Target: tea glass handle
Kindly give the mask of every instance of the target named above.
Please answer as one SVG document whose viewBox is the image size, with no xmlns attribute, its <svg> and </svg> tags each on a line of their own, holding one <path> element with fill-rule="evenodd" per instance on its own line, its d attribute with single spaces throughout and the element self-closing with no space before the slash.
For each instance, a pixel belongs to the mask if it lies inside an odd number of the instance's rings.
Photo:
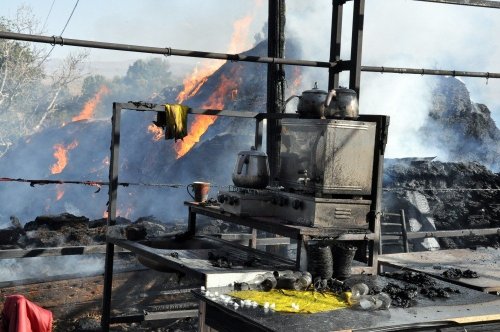
<svg viewBox="0 0 500 332">
<path fill-rule="evenodd" d="M 193 190 L 192 188 L 194 194 L 194 190 L 193 185 L 194 184 L 190 184 L 186 186 L 187 190 L 187 193 L 193 198 L 191 199 L 195 199 L 194 195 L 192 194 L 191 193 L 189 190 L 190 187 L 193 188 Z"/>
</svg>

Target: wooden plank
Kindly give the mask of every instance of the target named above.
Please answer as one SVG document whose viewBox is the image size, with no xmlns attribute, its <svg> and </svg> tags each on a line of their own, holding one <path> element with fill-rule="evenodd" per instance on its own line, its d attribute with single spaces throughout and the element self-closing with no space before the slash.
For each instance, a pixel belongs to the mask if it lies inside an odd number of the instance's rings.
<svg viewBox="0 0 500 332">
<path fill-rule="evenodd" d="M 393 254 L 383 255 L 379 257 L 379 263 L 382 265 L 411 270 L 426 273 L 447 281 L 486 292 L 496 292 L 500 291 L 500 249 L 492 248 L 478 248 L 477 250 L 465 249 L 459 249 Z M 463 270 L 469 269 L 478 273 L 479 278 L 462 278 L 458 280 L 450 280 L 443 277 L 442 274 L 447 268 L 457 268 Z"/>
</svg>

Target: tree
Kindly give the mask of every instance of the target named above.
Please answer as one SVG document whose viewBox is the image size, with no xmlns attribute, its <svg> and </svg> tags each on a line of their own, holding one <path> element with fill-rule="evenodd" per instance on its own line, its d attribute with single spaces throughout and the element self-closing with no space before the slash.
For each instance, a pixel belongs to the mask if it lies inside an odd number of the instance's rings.
<svg viewBox="0 0 500 332">
<path fill-rule="evenodd" d="M 38 48 L 35 44 L 28 42 L 0 39 L 0 157 L 7 152 L 11 145 L 19 138 L 37 132 L 44 127 L 50 115 L 57 111 L 59 99 L 69 84 L 79 78 L 80 70 L 80 63 L 88 56 L 88 52 L 82 52 L 67 57 L 60 68 L 50 75 L 46 74 L 44 65 L 50 54 L 45 48 Z M 28 6 L 20 6 L 14 19 L 0 17 L 0 30 L 31 34 L 40 34 L 39 23 Z"/>
</svg>

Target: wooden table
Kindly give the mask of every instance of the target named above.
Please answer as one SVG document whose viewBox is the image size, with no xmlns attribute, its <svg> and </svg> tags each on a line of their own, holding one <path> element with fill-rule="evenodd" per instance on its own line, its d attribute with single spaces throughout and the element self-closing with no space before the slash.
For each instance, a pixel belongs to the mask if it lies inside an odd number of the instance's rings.
<svg viewBox="0 0 500 332">
<path fill-rule="evenodd" d="M 347 308 L 323 313 L 311 314 L 304 314 L 282 313 L 270 311 L 266 313 L 262 307 L 254 308 L 240 307 L 236 309 L 221 302 L 206 297 L 199 291 L 192 292 L 200 301 L 199 331 L 208 331 L 212 328 L 218 331 L 263 331 L 284 332 L 359 331 L 458 331 L 465 331 L 464 327 L 469 331 L 500 331 L 500 298 L 494 295 L 488 294 L 467 288 L 453 285 L 441 280 L 435 280 L 440 287 L 448 286 L 459 290 L 461 294 L 453 294 L 449 299 L 429 299 L 419 296 L 416 304 L 412 307 L 405 309 L 392 307 L 388 310 L 364 311 Z M 374 278 L 377 284 L 383 284 L 394 280 L 379 276 L 358 276 L 350 282 L 366 281 L 366 278 Z M 480 329 L 474 329 L 474 325 L 481 325 Z"/>
<path fill-rule="evenodd" d="M 460 285 L 485 292 L 500 292 L 500 249 L 490 248 L 479 248 L 475 250 L 467 249 L 458 249 L 420 252 L 394 254 L 380 255 L 378 261 L 380 266 L 387 266 L 421 272 L 446 280 L 452 283 Z M 469 269 L 476 272 L 480 278 L 463 278 L 456 280 L 445 279 L 442 274 L 445 270 L 450 268 L 457 268 L 463 270 Z"/>
</svg>

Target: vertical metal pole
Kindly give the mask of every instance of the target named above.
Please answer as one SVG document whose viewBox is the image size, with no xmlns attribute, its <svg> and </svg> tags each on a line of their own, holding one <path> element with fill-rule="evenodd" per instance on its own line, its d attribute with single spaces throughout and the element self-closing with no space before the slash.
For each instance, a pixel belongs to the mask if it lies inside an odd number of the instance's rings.
<svg viewBox="0 0 500 332">
<path fill-rule="evenodd" d="M 387 141 L 387 137 L 389 121 L 389 116 L 377 116 L 376 125 L 375 150 L 373 168 L 372 190 L 371 199 L 372 199 L 371 208 L 372 213 L 370 217 L 370 229 L 374 234 L 374 240 L 369 243 L 369 255 L 368 259 L 369 265 L 373 267 L 375 273 L 378 263 L 378 254 L 380 251 L 380 227 L 382 195 L 382 183 L 385 146 Z"/>
<path fill-rule="evenodd" d="M 408 241 L 407 232 L 406 222 L 405 213 L 404 209 L 401 209 L 400 212 L 400 218 L 402 229 L 402 237 L 404 249 L 404 250 L 407 254 L 409 251 L 409 245 Z"/>
<path fill-rule="evenodd" d="M 285 0 L 270 0 L 268 10 L 268 56 L 282 58 L 284 51 L 284 35 L 285 13 Z M 279 113 L 283 104 L 284 86 L 284 73 L 282 65 L 272 64 L 268 64 L 267 87 L 267 113 Z M 267 152 L 269 161 L 271 177 L 271 181 L 275 180 L 279 171 L 280 128 L 280 120 L 267 120 Z"/>
<path fill-rule="evenodd" d="M 333 0 L 332 2 L 333 6 L 332 11 L 332 26 L 331 30 L 330 53 L 330 62 L 335 62 L 340 60 L 341 44 L 342 27 L 343 13 L 343 0 Z M 328 90 L 338 88 L 339 84 L 339 70 L 335 68 L 329 68 L 329 81 Z"/>
<path fill-rule="evenodd" d="M 119 156 L 120 134 L 120 129 L 121 107 L 118 107 L 117 103 L 113 103 L 112 127 L 111 148 L 111 153 L 109 173 L 108 210 L 107 228 L 112 225 L 116 225 L 116 206 L 118 186 Z M 114 244 L 107 242 L 106 246 L 106 250 L 104 274 L 103 301 L 102 307 L 101 326 L 103 331 L 105 332 L 109 331 L 111 306 L 112 281 L 113 277 Z"/>
<path fill-rule="evenodd" d="M 255 148 L 258 150 L 260 150 L 262 146 L 263 130 L 263 119 L 258 117 L 257 119 L 256 117 L 255 139 Z"/>
<path fill-rule="evenodd" d="M 350 78 L 349 85 L 350 89 L 355 90 L 358 95 L 358 99 L 360 96 L 360 82 L 361 66 L 362 44 L 363 34 L 364 18 L 364 14 L 365 0 L 354 0 L 353 17 L 352 42 L 351 46 L 350 73 Z"/>
<path fill-rule="evenodd" d="M 188 224 L 187 235 L 191 237 L 195 235 L 196 233 L 196 212 L 193 212 L 191 207 L 189 207 L 188 210 Z"/>
</svg>

